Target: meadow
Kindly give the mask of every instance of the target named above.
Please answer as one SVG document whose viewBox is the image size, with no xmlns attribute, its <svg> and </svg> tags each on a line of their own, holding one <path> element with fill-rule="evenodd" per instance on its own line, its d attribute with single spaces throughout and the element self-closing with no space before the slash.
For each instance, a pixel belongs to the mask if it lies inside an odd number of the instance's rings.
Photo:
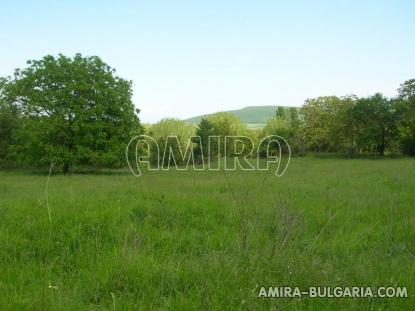
<svg viewBox="0 0 415 311">
<path fill-rule="evenodd" d="M 279 179 L 270 172 L 248 171 L 223 172 L 177 171 L 146 172 L 138 179 L 127 171 L 105 171 L 98 175 L 81 173 L 68 176 L 52 174 L 45 194 L 47 174 L 18 171 L 0 172 L 0 310 L 334 310 L 415 310 L 415 159 L 323 159 L 306 157 L 293 159 L 285 175 Z M 283 298 L 258 298 L 259 287 L 285 285 L 304 287 L 311 286 L 407 286 L 409 298 Z"/>
</svg>

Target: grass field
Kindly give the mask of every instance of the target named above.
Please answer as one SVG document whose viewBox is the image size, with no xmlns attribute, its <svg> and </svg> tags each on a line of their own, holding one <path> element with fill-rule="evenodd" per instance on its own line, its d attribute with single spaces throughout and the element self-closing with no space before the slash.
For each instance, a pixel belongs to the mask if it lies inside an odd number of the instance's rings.
<svg viewBox="0 0 415 311">
<path fill-rule="evenodd" d="M 48 199 L 51 218 L 50 222 L 45 197 L 46 175 L 17 172 L 0 172 L 0 310 L 98 310 L 102 309 L 115 310 L 347 310 L 415 310 L 415 159 L 357 160 L 294 158 L 284 176 L 280 178 L 270 176 L 263 181 L 266 172 L 227 172 L 229 185 L 222 172 L 146 172 L 139 179 L 124 171 L 98 175 L 76 174 L 71 176 L 51 175 L 48 188 Z M 407 286 L 409 298 L 378 298 L 266 299 L 257 297 L 261 286 Z"/>
</svg>

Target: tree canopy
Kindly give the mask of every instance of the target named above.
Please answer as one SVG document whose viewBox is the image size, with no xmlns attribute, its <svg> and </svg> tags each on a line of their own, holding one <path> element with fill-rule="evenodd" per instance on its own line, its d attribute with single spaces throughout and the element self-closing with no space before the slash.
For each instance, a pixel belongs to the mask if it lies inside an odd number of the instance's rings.
<svg viewBox="0 0 415 311">
<path fill-rule="evenodd" d="M 84 57 L 79 53 L 72 58 L 61 55 L 56 57 L 49 55 L 39 60 L 28 61 L 26 68 L 16 70 L 14 76 L 7 81 L 5 88 L 5 101 L 20 111 L 21 116 L 24 121 L 21 128 L 17 134 L 19 154 L 22 160 L 38 164 L 51 163 L 63 165 L 64 172 L 69 171 L 73 164 L 83 164 L 92 165 L 98 170 L 103 166 L 121 165 L 125 149 L 125 144 L 134 131 L 140 131 L 140 123 L 132 101 L 132 83 L 115 75 L 115 70 L 109 66 L 96 56 Z"/>
</svg>

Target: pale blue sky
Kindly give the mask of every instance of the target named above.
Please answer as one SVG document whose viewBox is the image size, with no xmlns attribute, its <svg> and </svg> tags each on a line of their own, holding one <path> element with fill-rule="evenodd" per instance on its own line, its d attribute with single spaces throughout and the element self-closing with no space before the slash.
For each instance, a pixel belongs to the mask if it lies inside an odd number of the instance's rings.
<svg viewBox="0 0 415 311">
<path fill-rule="evenodd" d="M 14 68 L 24 66 L 27 59 L 39 58 L 47 54 L 63 53 L 69 56 L 79 52 L 85 55 L 97 55 L 117 70 L 119 75 L 134 81 L 134 103 L 142 110 L 141 119 L 145 122 L 153 122 L 163 117 L 184 118 L 204 113 L 239 108 L 252 105 L 285 105 L 300 106 L 306 98 L 324 95 L 341 95 L 353 93 L 362 96 L 381 91 L 392 97 L 400 83 L 409 78 L 415 78 L 415 1 L 228 1 L 224 0 L 196 1 L 77 1 L 15 1 L 1 1 L 0 20 L 0 76 L 11 75 Z"/>
</svg>

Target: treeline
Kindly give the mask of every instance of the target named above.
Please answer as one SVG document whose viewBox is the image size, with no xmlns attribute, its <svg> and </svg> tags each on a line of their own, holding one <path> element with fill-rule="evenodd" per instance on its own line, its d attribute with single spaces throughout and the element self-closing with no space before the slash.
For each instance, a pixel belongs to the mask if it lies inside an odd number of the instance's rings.
<svg viewBox="0 0 415 311">
<path fill-rule="evenodd" d="M 309 153 L 335 153 L 342 156 L 352 157 L 362 155 L 375 155 L 382 156 L 386 153 L 392 154 L 415 155 L 415 80 L 408 80 L 402 84 L 396 97 L 388 98 L 379 93 L 369 97 L 359 98 L 353 95 L 341 97 L 332 96 L 307 99 L 301 108 L 293 108 L 277 107 L 274 117 L 269 119 L 264 129 L 250 129 L 235 116 L 229 113 L 220 112 L 206 117 L 195 127 L 180 120 L 164 119 L 148 128 L 147 132 L 155 138 L 162 151 L 165 147 L 167 135 L 173 135 L 179 137 L 179 144 L 182 150 L 186 149 L 189 138 L 194 134 L 201 138 L 194 141 L 194 151 L 197 157 L 207 159 L 209 136 L 221 136 L 219 149 L 224 153 L 224 137 L 238 135 L 247 137 L 245 151 L 250 150 L 249 145 L 252 140 L 255 151 L 262 140 L 271 135 L 278 135 L 287 140 L 294 155 L 305 155 Z M 231 156 L 240 152 L 241 144 L 235 148 L 232 141 L 227 146 L 227 154 Z M 260 149 L 260 156 L 266 156 L 266 150 Z M 180 150 L 175 149 L 176 158 L 180 158 Z M 215 156 L 220 151 L 212 149 L 211 155 Z"/>
<path fill-rule="evenodd" d="M 337 152 L 352 155 L 368 153 L 383 156 L 386 152 L 394 154 L 402 153 L 408 155 L 415 155 L 415 80 L 408 80 L 402 84 L 396 97 L 388 98 L 377 92 L 372 96 L 361 98 L 354 96 L 347 96 L 340 98 L 332 96 L 306 100 L 304 105 L 301 109 L 301 120 L 298 135 L 304 139 L 305 152 L 309 151 L 322 152 Z"/>
<path fill-rule="evenodd" d="M 341 97 L 330 96 L 307 99 L 301 109 L 277 107 L 275 117 L 271 118 L 263 129 L 250 129 L 235 116 L 227 113 L 216 113 L 204 119 L 196 126 L 174 119 L 166 119 L 145 128 L 140 123 L 137 110 L 132 103 L 132 82 L 116 76 L 115 71 L 98 57 L 86 57 L 78 54 L 71 58 L 61 55 L 56 57 L 47 56 L 39 60 L 29 61 L 26 68 L 16 70 L 13 76 L 0 79 L 0 166 L 45 166 L 51 164 L 61 166 L 64 172 L 70 172 L 74 165 L 91 166 L 98 172 L 102 167 L 120 167 L 125 165 L 125 148 L 131 137 L 145 133 L 157 141 L 161 151 L 165 148 L 167 135 L 178 136 L 180 146 L 184 151 L 190 137 L 196 135 L 201 137 L 190 144 L 197 158 L 206 157 L 208 136 L 220 136 L 219 146 L 213 152 L 222 156 L 238 153 L 232 144 L 227 144 L 225 153 L 224 136 L 248 136 L 247 145 L 252 141 L 255 148 L 268 135 L 278 135 L 283 137 L 289 142 L 293 155 L 304 155 L 311 152 L 329 152 L 353 157 L 364 154 L 376 154 L 382 156 L 386 153 L 415 156 L 415 79 L 404 82 L 398 90 L 396 97 L 388 98 L 379 93 L 361 99 L 354 95 Z M 178 146 L 171 146 L 178 155 Z M 266 149 L 259 154 L 266 156 Z"/>
</svg>

